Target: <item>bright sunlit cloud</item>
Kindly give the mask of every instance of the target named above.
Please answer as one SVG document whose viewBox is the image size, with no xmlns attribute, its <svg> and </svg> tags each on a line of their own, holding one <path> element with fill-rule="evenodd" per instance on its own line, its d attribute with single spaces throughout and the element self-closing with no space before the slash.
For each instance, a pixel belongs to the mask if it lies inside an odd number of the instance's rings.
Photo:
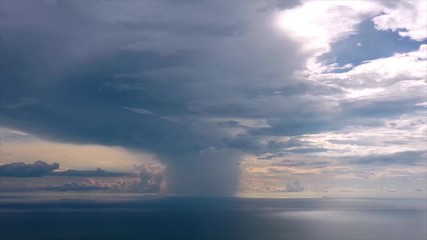
<svg viewBox="0 0 427 240">
<path fill-rule="evenodd" d="M 318 56 L 328 51 L 332 43 L 343 39 L 352 34 L 357 34 L 356 27 L 362 20 L 379 13 L 380 9 L 379 5 L 375 2 L 365 1 L 305 1 L 299 6 L 292 9 L 287 9 L 277 14 L 276 21 L 276 26 L 284 32 L 302 43 L 303 49 L 305 51 L 313 52 L 314 56 Z"/>
</svg>

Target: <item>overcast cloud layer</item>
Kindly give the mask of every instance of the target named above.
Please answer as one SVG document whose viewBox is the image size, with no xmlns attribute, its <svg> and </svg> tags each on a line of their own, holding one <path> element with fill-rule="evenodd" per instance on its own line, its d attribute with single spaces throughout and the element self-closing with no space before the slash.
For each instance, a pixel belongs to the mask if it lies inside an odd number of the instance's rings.
<svg viewBox="0 0 427 240">
<path fill-rule="evenodd" d="M 194 195 L 234 195 L 237 191 L 258 192 L 288 192 L 321 191 L 333 188 L 343 191 L 392 188 L 403 191 L 425 190 L 426 128 L 426 1 L 303 1 L 202 1 L 1 1 L 1 124 L 3 128 L 19 130 L 49 141 L 122 147 L 131 151 L 152 154 L 166 167 L 167 185 L 171 192 Z M 371 41 L 354 42 L 342 51 L 337 46 L 350 43 L 354 36 L 368 36 Z M 401 41 L 399 45 L 406 45 L 405 51 L 396 51 L 392 41 Z M 378 45 L 391 46 L 378 52 Z M 352 52 L 362 59 L 351 60 Z"/>
</svg>

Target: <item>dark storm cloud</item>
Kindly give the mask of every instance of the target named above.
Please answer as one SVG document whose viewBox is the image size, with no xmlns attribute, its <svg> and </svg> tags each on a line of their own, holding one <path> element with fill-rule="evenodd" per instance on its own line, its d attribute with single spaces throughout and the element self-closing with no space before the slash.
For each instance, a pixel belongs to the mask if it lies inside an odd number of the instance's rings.
<svg viewBox="0 0 427 240">
<path fill-rule="evenodd" d="M 59 164 L 56 163 L 50 164 L 47 163 L 39 160 L 40 161 L 37 161 L 32 164 L 26 164 L 22 162 L 12 163 L 8 164 L 0 165 L 0 176 L 7 177 L 40 177 L 46 175 L 50 173 L 54 170 L 59 168 Z"/>
<path fill-rule="evenodd" d="M 241 155 L 232 150 L 225 149 L 208 157 L 198 154 L 202 150 L 219 144 L 227 134 L 219 129 L 223 126 L 202 121 L 201 116 L 225 115 L 244 116 L 249 111 L 255 112 L 264 107 L 251 105 L 257 95 L 274 92 L 295 85 L 295 80 L 276 82 L 296 67 L 303 65 L 302 56 L 297 56 L 295 44 L 269 29 L 254 26 L 271 24 L 267 13 L 259 10 L 263 3 L 229 3 L 237 7 L 224 6 L 220 3 L 125 2 L 19 1 L 3 1 L 2 6 L 2 36 L 1 79 L 2 125 L 32 133 L 39 137 L 70 142 L 121 146 L 131 149 L 151 152 L 168 165 L 168 173 L 175 183 L 170 186 L 188 194 L 200 192 L 204 193 L 233 194 L 237 181 L 237 163 Z M 270 48 L 261 48 L 258 44 L 260 40 L 269 42 Z M 217 157 L 230 158 L 222 160 L 203 160 Z M 280 64 L 289 58 L 294 58 L 287 65 Z M 193 19 L 201 19 L 197 24 Z"/>
</svg>

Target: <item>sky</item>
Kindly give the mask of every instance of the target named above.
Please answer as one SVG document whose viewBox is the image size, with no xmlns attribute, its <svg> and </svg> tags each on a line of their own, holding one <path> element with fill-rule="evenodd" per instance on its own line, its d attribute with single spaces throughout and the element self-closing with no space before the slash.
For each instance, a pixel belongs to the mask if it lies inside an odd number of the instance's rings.
<svg viewBox="0 0 427 240">
<path fill-rule="evenodd" d="M 1 1 L 0 29 L 2 34 L 0 60 L 1 88 L 0 125 L 2 182 L 12 188 L 36 181 L 39 189 L 110 190 L 172 193 L 179 195 L 282 197 L 311 197 L 334 196 L 357 197 L 426 197 L 427 121 L 426 117 L 427 97 L 427 1 L 92 1 L 43 0 L 35 1 Z M 100 178 L 100 171 L 74 175 L 72 179 L 48 174 L 69 170 L 93 171 L 98 167 L 102 171 L 136 173 L 125 177 Z M 14 177 L 15 171 L 34 174 L 34 169 L 43 176 L 35 178 Z"/>
</svg>

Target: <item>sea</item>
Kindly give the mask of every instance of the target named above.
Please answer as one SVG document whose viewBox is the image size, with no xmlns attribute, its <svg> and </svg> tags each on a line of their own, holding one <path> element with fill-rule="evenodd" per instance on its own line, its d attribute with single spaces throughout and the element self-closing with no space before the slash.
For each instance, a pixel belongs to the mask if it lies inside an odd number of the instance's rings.
<svg viewBox="0 0 427 240">
<path fill-rule="evenodd" d="M 230 239 L 247 240 L 347 240 L 383 240 L 387 239 L 400 240 L 427 240 L 427 207 L 426 199 L 345 199 L 341 198 L 299 199 L 227 198 L 197 197 L 186 197 L 127 194 L 103 196 L 92 195 L 70 196 L 34 196 L 9 194 L 0 196 L 0 239 L 127 239 L 162 240 L 166 239 L 183 240 L 209 240 L 213 239 L 224 240 Z"/>
</svg>

